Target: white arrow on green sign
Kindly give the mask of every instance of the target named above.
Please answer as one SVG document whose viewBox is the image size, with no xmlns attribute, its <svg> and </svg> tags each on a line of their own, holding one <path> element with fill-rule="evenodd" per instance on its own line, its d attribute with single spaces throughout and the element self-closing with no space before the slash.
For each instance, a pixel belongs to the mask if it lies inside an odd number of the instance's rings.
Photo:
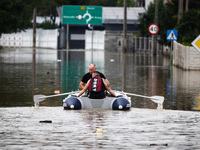
<svg viewBox="0 0 200 150">
<path fill-rule="evenodd" d="M 103 20 L 102 13 L 102 6 L 73 6 L 65 5 L 63 6 L 62 7 L 62 23 L 65 24 L 92 24 L 96 25 L 98 24 L 102 24 L 102 18 Z"/>
</svg>

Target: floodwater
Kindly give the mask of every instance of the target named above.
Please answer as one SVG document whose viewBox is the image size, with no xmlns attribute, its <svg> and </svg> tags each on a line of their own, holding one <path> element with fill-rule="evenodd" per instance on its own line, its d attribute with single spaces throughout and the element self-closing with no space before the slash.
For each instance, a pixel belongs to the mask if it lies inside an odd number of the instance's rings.
<svg viewBox="0 0 200 150">
<path fill-rule="evenodd" d="M 98 51 L 80 50 L 71 50 L 67 52 L 65 50 L 39 49 L 34 50 L 26 48 L 22 49 L 14 48 L 0 50 L 0 149 L 12 149 L 110 149 L 199 149 L 200 127 L 200 115 L 199 111 L 200 107 L 200 71 L 185 71 L 169 65 L 169 59 L 165 58 L 160 55 L 154 58 L 148 53 L 130 53 L 123 55 L 119 52 Z M 63 93 L 78 89 L 78 86 L 83 74 L 87 72 L 89 63 L 95 63 L 98 71 L 101 71 L 107 77 L 111 84 L 112 89 L 122 90 L 131 93 L 148 96 L 152 96 L 157 95 L 166 97 L 162 110 L 156 109 L 156 104 L 148 99 L 137 97 L 132 97 L 132 106 L 130 111 L 94 110 L 63 110 L 62 105 L 62 100 L 65 96 L 59 97 L 49 98 L 41 103 L 39 108 L 34 108 L 33 95 L 41 94 L 46 95 L 54 95 L 57 90 Z M 96 129 L 102 129 L 104 133 L 96 133 Z M 51 123 L 40 123 L 40 121 L 51 121 Z"/>
</svg>

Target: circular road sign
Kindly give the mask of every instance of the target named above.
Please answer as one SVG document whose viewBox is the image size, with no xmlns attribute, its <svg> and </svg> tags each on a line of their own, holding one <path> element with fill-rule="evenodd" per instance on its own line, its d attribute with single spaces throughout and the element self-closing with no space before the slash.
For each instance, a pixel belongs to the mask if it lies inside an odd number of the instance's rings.
<svg viewBox="0 0 200 150">
<path fill-rule="evenodd" d="M 150 26 L 149 24 L 148 30 L 150 34 L 154 35 L 158 33 L 159 32 L 159 28 L 157 24 L 151 24 Z"/>
</svg>

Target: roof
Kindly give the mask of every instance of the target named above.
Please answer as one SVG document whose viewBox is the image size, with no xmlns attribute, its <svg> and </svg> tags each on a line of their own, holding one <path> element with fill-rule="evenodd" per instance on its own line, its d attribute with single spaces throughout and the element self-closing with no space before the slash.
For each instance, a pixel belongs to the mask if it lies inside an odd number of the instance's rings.
<svg viewBox="0 0 200 150">
<path fill-rule="evenodd" d="M 124 8 L 122 7 L 103 7 L 103 24 L 123 24 L 124 12 Z M 127 24 L 136 24 L 138 21 L 139 16 L 143 14 L 144 13 L 146 13 L 145 8 L 141 7 L 127 7 Z M 60 19 L 62 22 L 62 7 L 57 7 L 57 11 Z"/>
<path fill-rule="evenodd" d="M 103 7 L 103 23 L 107 24 L 112 23 L 122 24 L 123 23 L 124 15 L 124 8 L 122 7 Z M 139 16 L 140 15 L 141 15 L 146 12 L 144 8 L 142 7 L 128 7 L 127 10 L 127 24 L 133 24 L 137 23 Z"/>
</svg>

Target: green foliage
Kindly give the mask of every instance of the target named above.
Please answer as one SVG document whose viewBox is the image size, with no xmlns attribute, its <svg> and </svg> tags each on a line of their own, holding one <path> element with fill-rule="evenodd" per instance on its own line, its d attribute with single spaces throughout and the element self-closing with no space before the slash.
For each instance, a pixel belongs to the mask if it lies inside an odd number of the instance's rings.
<svg viewBox="0 0 200 150">
<path fill-rule="evenodd" d="M 200 33 L 200 10 L 196 9 L 198 10 L 192 9 L 194 10 L 190 10 L 186 13 L 184 13 L 182 18 L 176 28 L 177 28 L 178 32 L 178 41 L 184 44 L 185 45 L 192 45 L 190 44 Z"/>
<path fill-rule="evenodd" d="M 135 7 L 136 5 L 136 4 L 135 0 L 127 0 L 127 6 L 130 7 Z M 124 0 L 117 0 L 117 6 L 119 7 L 123 7 L 124 5 Z"/>
<path fill-rule="evenodd" d="M 25 4 L 21 1 L 23 0 L 1 0 L 0 3 L 0 34 L 3 33 L 7 33 L 19 31 L 24 29 L 30 26 L 31 22 L 30 24 L 31 17 L 24 13 L 26 9 Z"/>
<path fill-rule="evenodd" d="M 50 21 L 46 20 L 42 23 L 41 24 L 37 24 L 37 28 L 48 29 L 55 29 L 59 27 L 57 24 L 52 24 Z"/>
<path fill-rule="evenodd" d="M 148 8 L 148 12 L 144 14 L 145 15 L 139 17 L 139 22 L 140 22 L 138 26 L 140 28 L 140 32 L 142 36 L 149 36 L 148 28 L 150 24 L 154 23 L 154 15 L 155 11 L 154 8 L 154 4 L 152 3 L 151 2 Z"/>
</svg>

